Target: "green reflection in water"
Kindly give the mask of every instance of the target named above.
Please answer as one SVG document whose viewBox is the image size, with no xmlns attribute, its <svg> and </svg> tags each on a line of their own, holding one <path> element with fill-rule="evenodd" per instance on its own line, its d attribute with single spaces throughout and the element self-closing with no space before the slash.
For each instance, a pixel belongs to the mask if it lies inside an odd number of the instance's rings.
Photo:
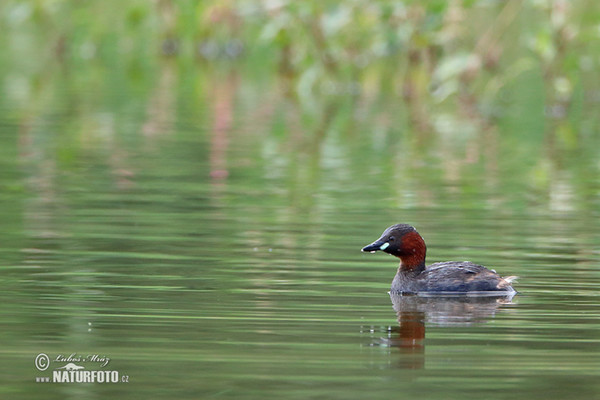
<svg viewBox="0 0 600 400">
<path fill-rule="evenodd" d="M 554 62 L 529 55 L 526 45 L 496 38 L 510 62 L 478 74 L 445 80 L 437 93 L 421 89 L 464 60 L 447 45 L 435 66 L 425 72 L 423 59 L 437 48 L 425 39 L 412 67 L 408 54 L 398 55 L 400 73 L 389 59 L 381 59 L 356 76 L 290 65 L 298 70 L 291 76 L 274 70 L 273 54 L 265 64 L 258 49 L 235 61 L 198 62 L 183 55 L 167 59 L 110 52 L 84 62 L 79 57 L 49 62 L 43 72 L 17 56 L 16 42 L 35 33 L 14 33 L 0 39 L 10 50 L 2 55 L 2 84 L 7 94 L 0 100 L 2 398 L 586 398 L 598 397 L 598 218 L 597 82 L 571 58 L 586 59 L 570 46 Z M 468 259 L 497 269 L 503 275 L 520 275 L 519 294 L 508 304 L 455 304 L 450 300 L 399 312 L 386 294 L 397 264 L 391 257 L 369 257 L 358 250 L 393 222 L 414 223 L 428 243 L 428 262 Z M 35 383 L 35 376 L 50 376 L 34 369 L 35 355 L 103 354 L 111 358 L 110 367 L 130 376 L 130 383 L 104 386 Z M 548 22 L 540 17 L 526 21 L 543 32 Z M 494 9 L 467 9 L 493 20 Z M 566 21 L 572 22 L 582 12 L 577 7 Z M 454 90 L 441 100 L 439 90 Z M 524 35 L 530 29 L 513 22 Z M 523 18 L 538 14 L 527 8 Z"/>
</svg>

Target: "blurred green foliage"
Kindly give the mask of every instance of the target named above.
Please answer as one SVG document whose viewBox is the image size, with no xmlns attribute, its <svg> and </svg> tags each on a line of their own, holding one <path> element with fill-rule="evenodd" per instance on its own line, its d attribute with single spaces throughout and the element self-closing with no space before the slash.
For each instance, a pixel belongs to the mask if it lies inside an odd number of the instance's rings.
<svg viewBox="0 0 600 400">
<path fill-rule="evenodd" d="M 148 316 L 162 300 L 171 322 L 174 298 L 185 300 L 182 310 L 203 303 L 192 294 L 205 286 L 211 302 L 223 283 L 270 291 L 282 283 L 295 303 L 298 292 L 318 300 L 315 282 L 337 288 L 364 286 L 363 266 L 351 267 L 365 231 L 375 232 L 390 221 L 411 222 L 436 235 L 441 248 L 451 252 L 469 244 L 471 253 L 527 267 L 531 286 L 593 291 L 593 283 L 579 268 L 596 266 L 598 241 L 595 223 L 600 209 L 600 2 L 594 0 L 0 0 L 0 198 L 3 206 L 1 242 L 5 265 L 14 261 L 14 268 L 5 274 L 5 320 L 12 323 L 14 310 L 26 310 L 27 323 L 6 330 L 6 349 L 25 332 L 49 338 L 46 329 L 61 338 L 79 337 L 89 344 L 87 311 L 124 315 L 131 311 Z M 566 274 L 548 275 L 548 265 L 564 270 L 565 261 L 577 267 L 578 280 Z M 251 364 L 239 364 L 239 347 L 232 348 L 232 365 L 256 367 L 254 341 L 248 354 Z M 247 293 L 239 303 L 231 303 L 223 314 L 240 305 L 241 324 L 252 322 L 246 318 Z M 28 356 L 12 362 L 32 372 L 30 347 L 20 352 Z M 10 368 L 8 381 L 23 382 L 34 377 Z M 117 318 L 118 350 L 125 344 L 120 329 L 129 329 Z M 198 342 L 197 331 L 191 328 L 190 342 L 212 346 L 212 338 Z M 539 382 L 548 383 L 547 363 L 540 366 Z M 194 280 L 198 266 L 215 270 Z M 159 342 L 149 335 L 148 358 Z M 216 337 L 232 328 L 215 325 Z M 280 263 L 303 272 L 294 277 Z M 299 398 L 306 398 L 306 381 L 302 381 Z M 116 297 L 105 307 L 96 305 L 112 295 Z M 136 295 L 141 305 L 137 310 L 129 303 Z M 48 321 L 40 326 L 39 309 Z M 572 373 L 590 372 L 585 365 Z M 323 275 L 323 265 L 335 268 Z"/>
<path fill-rule="evenodd" d="M 525 70 L 540 69 L 548 83 L 548 94 L 558 101 L 567 101 L 579 83 L 581 73 L 591 75 L 598 61 L 595 56 L 599 51 L 597 22 L 600 18 L 600 5 L 592 1 L 537 0 L 533 1 L 373 1 L 351 0 L 343 1 L 228 0 L 198 1 L 187 0 L 127 1 L 27 1 L 5 0 L 0 6 L 0 27 L 4 33 L 1 41 L 13 66 L 33 73 L 46 69 L 51 63 L 100 61 L 109 64 L 117 62 L 136 63 L 162 55 L 181 59 L 226 60 L 237 62 L 241 59 L 261 58 L 269 68 L 277 64 L 280 73 L 295 79 L 294 89 L 352 93 L 359 91 L 400 90 L 407 99 L 420 98 L 424 92 L 432 94 L 431 101 L 441 102 L 460 93 L 477 91 L 484 101 L 492 101 L 506 82 L 514 79 Z"/>
<path fill-rule="evenodd" d="M 558 113 L 569 104 L 583 80 L 592 81 L 599 54 L 598 25 L 600 6 L 594 1 L 569 2 L 561 0 L 514 1 L 363 1 L 359 0 L 337 1 L 210 1 L 172 0 L 119 2 L 115 1 L 6 1 L 0 5 L 0 28 L 5 33 L 0 40 L 5 50 L 2 63 L 27 74 L 39 74 L 58 63 L 78 64 L 96 61 L 109 65 L 133 68 L 155 63 L 160 55 L 198 61 L 239 63 L 243 59 L 268 69 L 276 68 L 281 75 L 290 79 L 292 92 L 303 96 L 335 94 L 350 95 L 388 91 L 399 93 L 413 106 L 411 114 L 417 123 L 427 126 L 424 107 L 458 99 L 467 108 L 473 106 L 471 96 L 476 96 L 477 111 L 489 117 L 501 103 L 501 89 L 528 71 L 542 71 L 550 111 Z"/>
<path fill-rule="evenodd" d="M 452 181 L 456 170 L 468 177 L 468 168 L 487 171 L 484 180 L 492 183 L 498 169 L 505 180 L 524 179 L 535 188 L 549 188 L 566 161 L 575 159 L 579 177 L 593 165 L 600 147 L 597 110 L 600 99 L 600 85 L 597 74 L 600 57 L 600 4 L 593 1 L 537 0 L 390 1 L 183 0 L 89 1 L 62 0 L 46 1 L 5 0 L 0 5 L 0 82 L 4 95 L 0 105 L 23 131 L 35 128 L 34 120 L 52 121 L 75 115 L 54 145 L 58 160 L 67 164 L 81 153 L 81 143 L 95 143 L 113 153 L 119 149 L 102 137 L 132 131 L 150 136 L 192 110 L 198 110 L 194 126 L 205 126 L 212 117 L 216 133 L 223 122 L 268 114 L 274 118 L 268 133 L 255 132 L 252 140 L 267 144 L 266 136 L 277 140 L 277 150 L 305 148 L 317 161 L 325 139 L 338 132 L 360 146 L 349 150 L 353 157 L 364 157 L 364 143 L 376 150 L 387 149 L 387 162 L 399 163 L 398 157 L 417 160 L 412 167 L 418 170 L 425 164 L 424 185 L 432 171 L 428 166 L 441 164 L 447 180 Z M 267 88 L 258 99 L 259 89 L 253 88 L 251 95 L 239 88 L 250 83 Z M 243 142 L 243 133 L 232 128 L 231 134 Z M 210 151 L 226 153 L 228 148 L 217 146 Z M 370 133 L 370 138 L 353 134 L 357 130 Z M 132 129 L 132 118 L 142 122 Z M 320 168 L 314 160 L 311 169 Z"/>
</svg>

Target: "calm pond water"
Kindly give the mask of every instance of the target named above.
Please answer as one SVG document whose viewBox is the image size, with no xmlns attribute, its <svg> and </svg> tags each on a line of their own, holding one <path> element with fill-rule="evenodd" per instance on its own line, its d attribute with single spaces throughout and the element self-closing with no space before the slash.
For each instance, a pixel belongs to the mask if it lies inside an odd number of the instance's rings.
<svg viewBox="0 0 600 400">
<path fill-rule="evenodd" d="M 20 102 L 3 102 L 0 111 L 1 262 L 3 287 L 0 296 L 2 398 L 87 399 L 113 398 L 236 399 L 378 399 L 390 398 L 455 399 L 558 398 L 587 399 L 600 398 L 600 255 L 598 131 L 567 151 L 551 143 L 535 97 L 506 92 L 508 109 L 494 129 L 462 130 L 468 121 L 448 121 L 448 115 L 433 116 L 439 129 L 432 137 L 411 128 L 401 103 L 336 95 L 307 104 L 284 96 L 276 83 L 208 70 L 189 81 L 167 63 L 154 81 L 141 84 L 93 70 L 77 85 L 60 72 Z M 514 299 L 423 299 L 412 297 L 390 299 L 387 292 L 398 263 L 385 254 L 364 254 L 359 251 L 392 223 L 413 223 L 428 242 L 428 261 L 469 260 L 497 269 L 503 275 L 520 275 Z M 74 361 L 90 370 L 116 370 L 130 382 L 111 384 L 35 383 L 66 363 L 54 359 L 68 355 L 110 357 L 108 366 Z M 50 358 L 49 370 L 36 370 L 35 359 L 42 352 Z"/>
</svg>

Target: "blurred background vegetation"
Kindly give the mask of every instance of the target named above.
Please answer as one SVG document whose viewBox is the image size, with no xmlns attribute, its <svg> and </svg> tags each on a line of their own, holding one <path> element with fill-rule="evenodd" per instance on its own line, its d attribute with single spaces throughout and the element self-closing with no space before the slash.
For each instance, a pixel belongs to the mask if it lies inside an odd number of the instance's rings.
<svg viewBox="0 0 600 400">
<path fill-rule="evenodd" d="M 116 369 L 132 372 L 128 400 L 175 389 L 176 398 L 248 398 L 247 389 L 263 400 L 262 390 L 270 385 L 289 398 L 353 398 L 415 393 L 424 398 L 464 398 L 466 386 L 472 397 L 504 396 L 510 390 L 537 398 L 551 392 L 591 398 L 597 393 L 598 284 L 600 185 L 600 1 L 594 0 L 452 0 L 446 1 L 320 0 L 0 0 L 0 251 L 5 287 L 0 295 L 5 385 L 0 386 L 1 398 L 16 398 L 19 384 L 28 387 L 22 398 L 109 397 L 119 388 L 33 385 L 35 355 L 87 351 L 114 357 Z M 429 260 L 468 259 L 523 278 L 518 286 L 524 307 L 472 332 L 438 331 L 425 375 L 381 374 L 398 362 L 378 355 L 381 347 L 357 346 L 359 326 L 386 325 L 394 318 L 386 298 L 393 263 L 360 256 L 359 249 L 394 221 L 415 224 L 430 245 Z"/>
<path fill-rule="evenodd" d="M 70 121 L 51 146 L 64 163 L 80 157 L 85 143 L 108 147 L 114 164 L 123 159 L 105 137 L 122 137 L 121 144 L 189 127 L 206 128 L 211 179 L 226 179 L 234 163 L 225 160 L 235 146 L 249 146 L 258 158 L 271 154 L 317 154 L 312 169 L 322 168 L 321 160 L 336 158 L 322 149 L 326 138 L 331 137 L 348 147 L 350 161 L 367 157 L 369 164 L 397 170 L 407 163 L 418 182 L 435 173 L 452 185 L 467 176 L 475 186 L 484 184 L 496 195 L 507 187 L 493 188 L 497 180 L 521 182 L 520 189 L 544 191 L 578 183 L 577 177 L 596 173 L 599 142 L 598 127 L 600 40 L 600 4 L 593 1 L 536 0 L 379 1 L 192 0 L 85 1 L 28 1 L 4 0 L 0 5 L 2 110 L 21 130 L 21 143 L 36 142 L 25 134 L 35 131 L 36 121 Z M 587 189 L 596 190 L 596 180 L 585 179 Z M 563 169 L 570 169 L 569 176 L 561 179 Z M 287 165 L 305 164 L 291 161 Z"/>
<path fill-rule="evenodd" d="M 4 68 L 19 70 L 25 77 L 38 77 L 50 68 L 67 63 L 73 66 L 94 62 L 107 66 L 126 68 L 132 73 L 154 66 L 163 57 L 206 63 L 253 63 L 255 68 L 277 73 L 293 81 L 292 90 L 299 94 L 313 90 L 326 93 L 365 94 L 387 91 L 402 95 L 405 100 L 426 108 L 428 102 L 442 103 L 449 100 L 458 100 L 466 107 L 476 99 L 484 115 L 491 116 L 503 86 L 533 70 L 546 86 L 547 106 L 569 105 L 587 77 L 592 77 L 597 62 L 600 6 L 592 1 L 535 0 L 529 1 L 458 0 L 452 1 L 307 1 L 297 2 L 281 0 L 249 1 L 174 1 L 168 0 L 146 1 L 17 1 L 5 0 L 0 7 L 3 47 L 5 51 Z"/>
</svg>

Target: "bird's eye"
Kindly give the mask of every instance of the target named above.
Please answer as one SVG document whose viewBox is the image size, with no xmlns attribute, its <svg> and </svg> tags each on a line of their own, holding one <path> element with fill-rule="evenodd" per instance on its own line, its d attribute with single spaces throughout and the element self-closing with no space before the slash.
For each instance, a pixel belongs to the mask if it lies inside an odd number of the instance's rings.
<svg viewBox="0 0 600 400">
<path fill-rule="evenodd" d="M 393 241 L 396 239 L 392 236 L 390 236 L 389 241 Z"/>
</svg>

